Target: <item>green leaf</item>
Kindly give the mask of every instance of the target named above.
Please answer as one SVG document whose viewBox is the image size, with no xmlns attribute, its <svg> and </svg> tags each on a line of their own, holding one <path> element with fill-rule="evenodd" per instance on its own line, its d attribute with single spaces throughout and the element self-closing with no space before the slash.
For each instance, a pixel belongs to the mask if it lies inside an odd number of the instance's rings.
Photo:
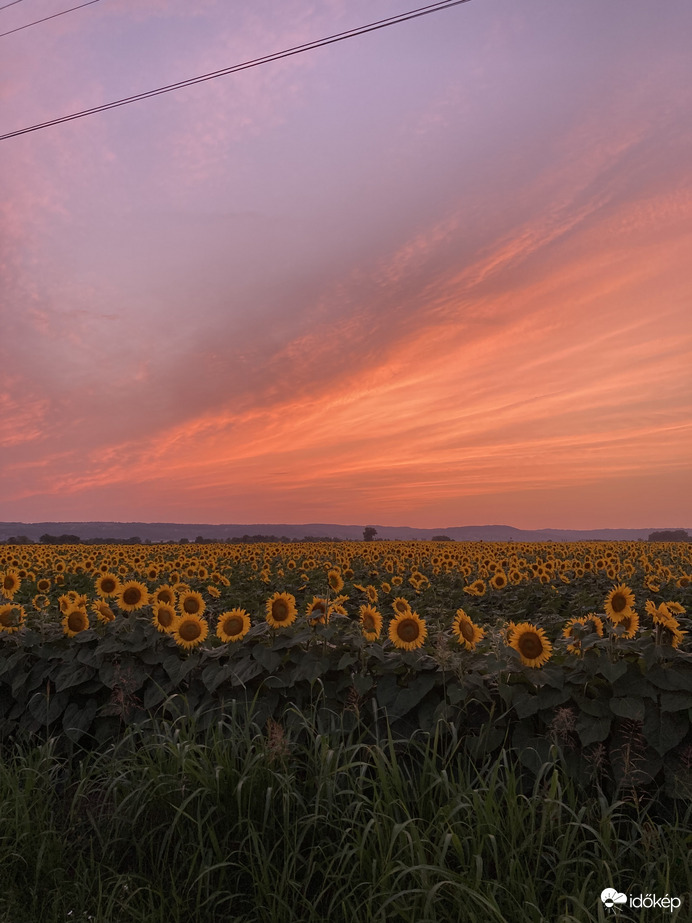
<svg viewBox="0 0 692 923">
<path fill-rule="evenodd" d="M 230 678 L 233 674 L 235 668 L 233 664 L 228 662 L 222 665 L 215 663 L 206 667 L 202 673 L 201 679 L 209 693 L 214 693 L 222 683 Z"/>
<path fill-rule="evenodd" d="M 539 709 L 539 700 L 537 695 L 533 695 L 523 690 L 517 689 L 513 699 L 513 705 L 517 715 L 521 719 L 536 714 Z"/>
<path fill-rule="evenodd" d="M 252 655 L 255 659 L 267 673 L 271 673 L 278 667 L 282 660 L 283 655 L 261 644 L 257 644 L 253 650 Z"/>
<path fill-rule="evenodd" d="M 351 666 L 358 661 L 357 655 L 347 650 L 341 657 L 337 665 L 337 670 L 343 670 Z"/>
<path fill-rule="evenodd" d="M 68 738 L 76 742 L 89 730 L 95 717 L 98 706 L 96 699 L 91 698 L 82 704 L 71 702 L 67 705 L 63 717 L 63 729 Z"/>
<path fill-rule="evenodd" d="M 682 691 L 661 692 L 660 702 L 661 712 L 671 712 L 682 711 L 692 707 L 692 692 Z"/>
<path fill-rule="evenodd" d="M 47 725 L 58 719 L 63 712 L 69 700 L 68 692 L 57 693 L 47 696 L 45 692 L 36 692 L 29 701 L 28 708 L 31 715 L 42 725 Z"/>
<path fill-rule="evenodd" d="M 642 732 L 647 743 L 663 756 L 674 748 L 685 738 L 690 726 L 689 718 L 686 713 L 674 712 L 659 712 L 657 708 L 652 705 L 647 710 L 643 725 Z"/>
<path fill-rule="evenodd" d="M 692 672 L 688 669 L 676 669 L 673 665 L 665 667 L 657 663 L 647 672 L 647 679 L 655 686 L 659 689 L 670 691 L 681 690 L 692 691 Z"/>
<path fill-rule="evenodd" d="M 164 700 L 168 696 L 168 691 L 158 683 L 151 681 L 145 685 L 142 703 L 144 708 L 148 710 L 153 708 Z"/>
<path fill-rule="evenodd" d="M 602 741 L 606 739 L 610 731 L 612 717 L 603 717 L 599 718 L 586 714 L 582 714 L 577 718 L 576 729 L 582 746 L 587 746 L 593 743 Z"/>
<path fill-rule="evenodd" d="M 596 672 L 604 677 L 612 684 L 626 674 L 628 666 L 627 661 L 622 659 L 612 662 L 608 659 L 602 658 Z"/>
<path fill-rule="evenodd" d="M 392 676 L 383 677 L 377 688 L 377 697 L 380 705 L 387 708 L 391 718 L 395 720 L 404 716 L 417 706 L 435 684 L 435 676 L 430 674 L 420 674 L 411 680 L 407 687 L 400 688 L 396 683 L 396 677 Z M 394 687 L 391 683 L 386 684 L 382 699 L 380 687 L 384 680 L 394 680 Z"/>
<path fill-rule="evenodd" d="M 570 699 L 571 693 L 569 689 L 563 688 L 558 688 L 542 687 L 538 692 L 536 697 L 539 703 L 540 709 L 553 708 L 561 704 Z"/>
<path fill-rule="evenodd" d="M 352 684 L 356 691 L 360 696 L 364 695 L 372 689 L 374 682 L 373 677 L 368 674 L 355 674 L 352 679 Z"/>
<path fill-rule="evenodd" d="M 632 697 L 614 697 L 610 701 L 610 708 L 613 714 L 619 717 L 641 722 L 644 718 L 645 710 L 643 699 Z"/>
<path fill-rule="evenodd" d="M 95 673 L 94 668 L 86 664 L 77 662 L 73 662 L 64 665 L 57 673 L 54 678 L 56 692 L 60 692 L 65 689 L 78 685 L 86 680 L 90 679 Z"/>
<path fill-rule="evenodd" d="M 296 681 L 306 680 L 311 683 L 328 672 L 330 665 L 330 661 L 328 657 L 313 656 L 306 653 L 302 661 L 295 670 L 294 679 Z"/>
<path fill-rule="evenodd" d="M 254 659 L 249 657 L 236 665 L 231 676 L 231 681 L 233 685 L 244 685 L 252 679 L 263 672 L 262 665 Z"/>
</svg>

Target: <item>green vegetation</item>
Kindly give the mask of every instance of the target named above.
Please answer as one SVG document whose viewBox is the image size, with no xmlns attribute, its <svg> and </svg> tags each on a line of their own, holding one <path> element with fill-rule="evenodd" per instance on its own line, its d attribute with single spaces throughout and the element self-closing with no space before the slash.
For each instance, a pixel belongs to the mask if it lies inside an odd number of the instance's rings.
<svg viewBox="0 0 692 923">
<path fill-rule="evenodd" d="M 304 712 L 288 707 L 278 722 L 271 719 L 262 728 L 237 707 L 203 731 L 191 715 L 133 726 L 116 742 L 92 751 L 65 751 L 59 740 L 23 741 L 5 749 L 0 764 L 0 859 L 3 871 L 0 920 L 15 923 L 61 923 L 92 920 L 96 923 L 267 923 L 487 921 L 491 923 L 594 923 L 609 918 L 598 897 L 611 884 L 624 891 L 684 896 L 682 911 L 665 916 L 681 922 L 692 888 L 691 848 L 692 809 L 630 789 L 611 801 L 595 786 L 587 796 L 569 781 L 557 746 L 530 779 L 507 749 L 495 757 L 472 760 L 465 751 L 453 727 L 440 721 L 433 732 L 396 740 L 388 727 L 380 739 L 366 745 L 355 724 L 317 705 Z M 617 915 L 620 921 L 652 919 L 650 911 Z"/>
</svg>

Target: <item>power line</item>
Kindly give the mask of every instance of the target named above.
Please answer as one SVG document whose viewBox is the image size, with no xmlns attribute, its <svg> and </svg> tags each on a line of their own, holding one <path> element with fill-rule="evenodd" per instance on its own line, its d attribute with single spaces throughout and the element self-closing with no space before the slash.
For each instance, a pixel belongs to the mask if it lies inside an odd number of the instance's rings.
<svg viewBox="0 0 692 923">
<path fill-rule="evenodd" d="M 370 32 L 469 2 L 469 0 L 441 0 L 441 1 L 359 27 L 299 45 L 232 66 L 107 103 L 0 135 L 0 141 L 80 118 L 126 105 L 136 101 L 149 98 L 219 77 L 235 73 L 351 38 Z"/>
<path fill-rule="evenodd" d="M 0 6 L 0 11 L 24 1 L 22 0 L 11 0 L 13 1 L 2 6 Z"/>
<path fill-rule="evenodd" d="M 89 1 L 79 5 L 32 22 L 2 33 L 0 33 L 0 37 L 9 35 L 30 27 L 50 20 L 100 1 L 98 0 L 87 0 Z M 20 0 L 14 0 L 14 3 L 20 2 Z M 0 7 L 0 10 L 7 8 L 5 7 Z M 14 4 L 8 4 L 9 7 Z"/>
</svg>

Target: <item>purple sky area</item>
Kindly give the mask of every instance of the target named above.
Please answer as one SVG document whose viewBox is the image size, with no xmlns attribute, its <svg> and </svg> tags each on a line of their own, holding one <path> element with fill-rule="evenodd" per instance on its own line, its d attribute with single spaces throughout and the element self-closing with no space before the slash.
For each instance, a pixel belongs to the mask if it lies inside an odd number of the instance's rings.
<svg viewBox="0 0 692 923">
<path fill-rule="evenodd" d="M 692 525 L 692 57 L 690 0 L 579 0 L 473 0 L 460 6 L 231 76 L 0 142 L 0 520 L 149 520 L 207 522 L 371 522 L 429 527 L 500 521 L 529 529 Z M 0 134 L 414 9 L 402 0 L 105 0 L 0 39 Z M 1 33 L 75 4 L 30 0 L 0 11 Z"/>
</svg>

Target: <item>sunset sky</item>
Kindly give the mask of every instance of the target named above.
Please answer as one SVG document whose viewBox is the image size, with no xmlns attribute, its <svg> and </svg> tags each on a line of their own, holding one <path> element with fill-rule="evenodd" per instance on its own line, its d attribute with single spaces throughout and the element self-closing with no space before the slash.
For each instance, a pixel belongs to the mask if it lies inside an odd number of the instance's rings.
<svg viewBox="0 0 692 923">
<path fill-rule="evenodd" d="M 0 521 L 96 520 L 243 523 L 336 522 L 439 527 L 489 523 L 570 529 L 692 526 L 692 9 L 690 0 L 472 0 L 461 5 L 252 69 L 0 142 Z M 105 0 L 0 38 L 0 134 L 289 48 L 416 8 L 405 0 Z M 61 0 L 29 0 L 0 10 L 0 33 L 77 5 Z"/>
</svg>

